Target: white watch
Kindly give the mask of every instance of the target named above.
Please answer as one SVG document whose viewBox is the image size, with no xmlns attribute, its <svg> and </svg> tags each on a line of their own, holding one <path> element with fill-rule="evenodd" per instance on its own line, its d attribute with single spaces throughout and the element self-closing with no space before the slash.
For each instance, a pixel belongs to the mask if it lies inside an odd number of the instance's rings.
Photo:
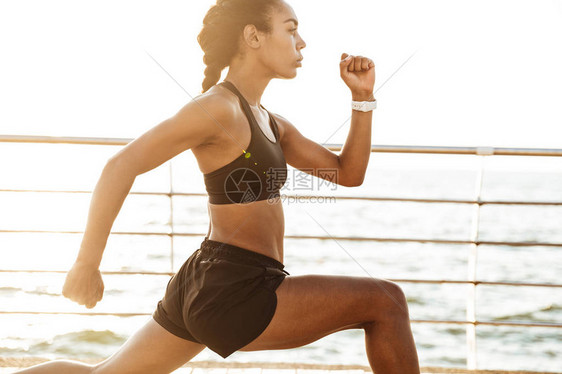
<svg viewBox="0 0 562 374">
<path fill-rule="evenodd" d="M 353 101 L 352 99 L 351 106 L 353 110 L 354 110 L 366 112 L 373 110 L 377 108 L 377 103 L 376 99 L 373 101 Z"/>
</svg>

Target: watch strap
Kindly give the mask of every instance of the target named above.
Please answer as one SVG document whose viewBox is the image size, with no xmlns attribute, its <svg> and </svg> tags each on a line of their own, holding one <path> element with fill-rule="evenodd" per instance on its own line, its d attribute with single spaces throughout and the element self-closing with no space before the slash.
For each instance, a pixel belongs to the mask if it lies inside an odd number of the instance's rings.
<svg viewBox="0 0 562 374">
<path fill-rule="evenodd" d="M 353 101 L 352 99 L 351 105 L 353 110 L 361 111 L 365 112 L 373 110 L 377 108 L 377 103 L 376 99 L 373 101 Z"/>
</svg>

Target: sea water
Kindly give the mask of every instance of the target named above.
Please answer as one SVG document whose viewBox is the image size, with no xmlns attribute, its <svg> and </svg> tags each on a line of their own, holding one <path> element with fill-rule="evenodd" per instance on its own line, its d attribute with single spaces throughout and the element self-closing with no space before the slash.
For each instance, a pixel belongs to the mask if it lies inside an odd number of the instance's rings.
<svg viewBox="0 0 562 374">
<path fill-rule="evenodd" d="M 49 358 L 107 358 L 150 318 L 171 275 L 103 275 L 105 290 L 103 299 L 91 310 L 61 296 L 65 276 L 76 256 L 86 222 L 91 195 L 80 191 L 92 191 L 109 156 L 115 153 L 116 147 L 71 145 L 1 143 L 0 210 L 0 311 L 100 313 L 135 313 L 140 315 L 127 317 L 48 314 L 0 314 L 0 356 L 39 356 Z M 475 204 L 352 200 L 337 197 L 350 196 L 475 200 L 481 159 L 475 156 L 411 155 L 372 153 L 364 184 L 353 188 L 331 185 L 318 188 L 316 177 L 298 185 L 296 170 L 290 167 L 288 181 L 284 189 L 285 235 L 326 236 L 330 239 L 284 239 L 284 264 L 291 275 L 320 274 L 374 277 L 395 280 L 406 293 L 411 320 L 465 321 L 470 284 L 410 283 L 407 279 L 438 280 L 468 280 L 471 245 L 410 242 L 356 241 L 339 237 L 471 240 Z M 171 234 L 187 233 L 187 236 L 110 234 L 101 265 L 103 271 L 175 272 L 200 244 L 209 226 L 205 196 L 174 196 L 172 213 L 168 195 L 139 195 L 131 193 L 126 199 L 111 231 Z M 476 332 L 478 369 L 531 370 L 559 370 L 562 341 L 559 328 L 477 325 Z M 562 201 L 562 159 L 553 157 L 510 157 L 496 156 L 485 159 L 480 198 L 485 201 Z M 475 303 L 477 320 L 501 322 L 562 323 L 562 290 L 552 287 L 477 285 Z M 478 280 L 535 283 L 560 283 L 562 252 L 560 247 L 479 245 L 477 249 L 476 275 Z M 562 206 L 482 205 L 479 211 L 479 241 L 510 241 L 562 243 Z M 363 330 L 344 330 L 305 346 L 286 350 L 235 352 L 227 360 L 233 362 L 291 362 L 368 365 Z M 466 324 L 411 322 L 421 366 L 466 367 L 467 354 Z M 174 192 L 204 193 L 203 179 L 191 152 L 186 152 L 154 170 L 137 177 L 131 191 L 170 192 L 170 182 Z M 336 199 L 295 202 L 286 197 L 291 194 L 332 196 Z M 206 348 L 194 360 L 224 361 L 219 355 Z M 5 191 L 18 189 L 74 191 L 45 193 Z M 54 270 L 60 273 L 9 272 L 4 270 Z"/>
</svg>

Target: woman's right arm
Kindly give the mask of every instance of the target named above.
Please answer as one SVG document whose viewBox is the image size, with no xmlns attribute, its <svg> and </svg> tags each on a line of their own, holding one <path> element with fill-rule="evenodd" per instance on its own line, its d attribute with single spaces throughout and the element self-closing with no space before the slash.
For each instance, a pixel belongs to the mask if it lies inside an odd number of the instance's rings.
<svg viewBox="0 0 562 374">
<path fill-rule="evenodd" d="M 78 255 L 74 264 L 67 274 L 62 292 L 63 296 L 92 309 L 103 296 L 104 285 L 98 270 L 110 231 L 116 217 L 137 176 L 155 168 L 183 151 L 210 142 L 221 131 L 225 131 L 223 125 L 233 114 L 233 108 L 225 105 L 224 100 L 212 95 L 198 97 L 187 104 L 175 115 L 149 130 L 126 146 L 108 160 L 94 189 L 89 209 L 86 227 Z"/>
</svg>

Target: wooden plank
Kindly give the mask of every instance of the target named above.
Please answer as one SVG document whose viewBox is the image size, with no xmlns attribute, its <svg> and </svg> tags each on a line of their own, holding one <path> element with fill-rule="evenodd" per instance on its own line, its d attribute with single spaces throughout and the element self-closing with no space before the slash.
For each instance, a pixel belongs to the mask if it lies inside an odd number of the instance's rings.
<svg viewBox="0 0 562 374">
<path fill-rule="evenodd" d="M 262 373 L 262 369 L 258 367 L 254 367 L 256 368 L 229 368 L 227 372 L 229 374 L 260 374 Z"/>
<path fill-rule="evenodd" d="M 282 362 L 272 363 L 258 363 L 254 362 L 240 363 L 232 362 L 198 361 L 186 363 L 184 367 L 180 368 L 173 372 L 175 374 L 345 374 L 353 373 L 360 374 L 373 374 L 371 370 L 366 366 L 362 365 L 330 365 L 295 363 Z M 555 372 L 507 370 L 469 370 L 462 368 L 455 368 L 431 366 L 425 366 L 421 368 L 421 374 L 544 374 L 562 374 L 560 371 Z M 4 357 L 0 356 L 0 374 L 11 374 L 16 371 L 27 368 L 31 366 L 51 361 L 47 359 L 39 357 Z M 103 359 L 89 359 L 68 357 L 67 360 L 82 362 L 90 364 L 94 364 L 103 361 Z"/>
</svg>

